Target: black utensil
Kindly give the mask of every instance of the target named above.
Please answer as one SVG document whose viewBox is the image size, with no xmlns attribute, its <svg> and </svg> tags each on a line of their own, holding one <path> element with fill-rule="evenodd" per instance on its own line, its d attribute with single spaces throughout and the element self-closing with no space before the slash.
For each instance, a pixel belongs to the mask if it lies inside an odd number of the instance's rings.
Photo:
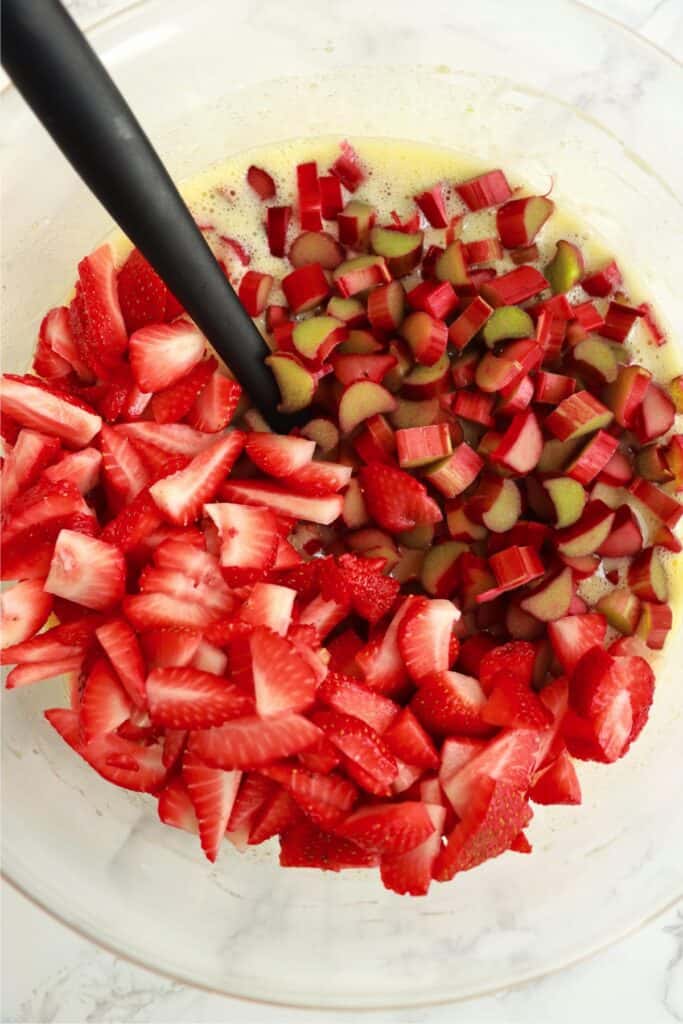
<svg viewBox="0 0 683 1024">
<path fill-rule="evenodd" d="M 196 323 L 273 428 L 285 433 L 294 422 L 276 411 L 279 394 L 273 375 L 263 361 L 269 350 L 258 331 L 242 307 L 160 159 L 124 99 L 85 37 L 58 0 L 2 0 L 2 63 L 16 87 L 85 183 L 151 264 Z"/>
</svg>

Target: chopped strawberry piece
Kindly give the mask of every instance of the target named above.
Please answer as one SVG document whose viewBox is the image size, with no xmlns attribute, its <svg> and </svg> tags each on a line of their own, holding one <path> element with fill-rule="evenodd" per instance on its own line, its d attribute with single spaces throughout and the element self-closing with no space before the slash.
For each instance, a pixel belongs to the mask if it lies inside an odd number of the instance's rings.
<svg viewBox="0 0 683 1024">
<path fill-rule="evenodd" d="M 149 479 L 144 463 L 135 448 L 125 436 L 120 434 L 105 424 L 100 435 L 100 448 L 102 456 L 102 474 L 109 507 L 116 513 L 124 506 L 128 504 L 147 486 Z"/>
<path fill-rule="evenodd" d="M 201 845 L 206 856 L 211 862 L 215 861 L 226 829 L 235 800 L 241 776 L 240 771 L 225 771 L 205 765 L 198 757 L 186 752 L 183 760 L 182 777 L 196 814 Z"/>
<path fill-rule="evenodd" d="M 426 805 L 419 802 L 407 801 L 399 803 L 390 803 L 365 806 L 354 812 L 335 830 L 338 835 L 355 843 L 364 849 L 384 855 L 397 855 L 414 849 L 436 831 Z"/>
<path fill-rule="evenodd" d="M 208 764 L 228 769 L 237 768 L 254 768 L 301 752 L 314 745 L 322 734 L 319 728 L 301 715 L 292 713 L 266 719 L 250 715 L 227 722 L 221 726 L 193 733 L 190 740 L 190 748 Z"/>
<path fill-rule="evenodd" d="M 248 184 L 260 199 L 264 201 L 273 198 L 276 193 L 276 188 L 275 183 L 271 175 L 262 168 L 252 165 L 248 168 L 246 178 Z"/>
<path fill-rule="evenodd" d="M 311 462 L 315 449 L 315 442 L 304 438 L 265 433 L 249 433 L 245 439 L 245 451 L 254 465 L 270 476 L 286 478 Z"/>
<path fill-rule="evenodd" d="M 576 770 L 568 752 L 565 747 L 550 764 L 537 777 L 530 792 L 531 801 L 541 804 L 581 804 L 581 790 Z"/>
<path fill-rule="evenodd" d="M 128 336 L 119 301 L 116 272 L 110 247 L 105 244 L 80 262 L 78 266 L 82 323 L 84 332 L 82 340 L 83 348 L 81 354 L 91 370 L 105 379 L 109 370 L 118 363 L 128 346 Z"/>
<path fill-rule="evenodd" d="M 605 617 L 598 613 L 586 613 L 578 615 L 570 615 L 556 620 L 548 624 L 548 634 L 555 654 L 566 672 L 571 672 L 585 653 L 594 647 L 602 645 L 606 635 L 607 623 Z"/>
<path fill-rule="evenodd" d="M 394 756 L 407 764 L 426 769 L 437 769 L 440 763 L 439 756 L 434 745 L 429 736 L 410 709 L 405 707 L 395 717 L 383 735 L 383 739 L 389 749 Z"/>
<path fill-rule="evenodd" d="M 497 779 L 520 792 L 525 792 L 528 788 L 537 763 L 541 742 L 546 733 L 537 729 L 521 729 L 503 730 L 455 770 L 446 775 L 442 769 L 440 780 L 446 794 L 456 813 L 462 817 L 476 794 L 488 778 Z"/>
<path fill-rule="evenodd" d="M 150 406 L 155 421 L 159 423 L 175 423 L 184 418 L 200 398 L 203 391 L 213 377 L 216 366 L 216 361 L 212 356 L 196 364 L 185 376 L 169 387 L 153 395 Z"/>
<path fill-rule="evenodd" d="M 206 448 L 215 443 L 215 439 L 201 432 L 183 424 L 159 424 L 149 421 L 119 424 L 115 429 L 129 438 L 143 455 L 146 447 L 151 446 L 172 455 L 183 455 L 193 457 Z"/>
<path fill-rule="evenodd" d="M 349 602 L 357 614 L 374 624 L 392 609 L 400 588 L 398 581 L 381 573 L 382 565 L 380 560 L 344 554 L 335 562 L 323 562 L 320 568 L 320 586 L 323 596 L 341 603 Z"/>
<path fill-rule="evenodd" d="M 430 733 L 443 736 L 454 733 L 474 736 L 489 735 L 492 730 L 490 725 L 483 720 L 482 711 L 486 700 L 484 692 L 476 679 L 452 671 L 441 671 L 422 678 L 418 691 L 412 700 L 410 707 L 422 724 Z"/>
<path fill-rule="evenodd" d="M 401 689 L 407 680 L 407 676 L 398 645 L 398 632 L 401 622 L 418 598 L 410 595 L 398 608 L 384 633 L 373 638 L 356 656 L 356 661 L 363 675 L 365 681 L 372 689 L 385 694 L 391 694 Z"/>
<path fill-rule="evenodd" d="M 222 724 L 225 720 L 249 713 L 254 708 L 251 699 L 225 679 L 189 666 L 156 668 L 147 677 L 146 688 L 152 722 L 161 727 L 173 729 L 204 729 Z"/>
<path fill-rule="evenodd" d="M 143 490 L 140 494 L 113 519 L 109 522 L 102 532 L 100 539 L 117 546 L 125 555 L 133 550 L 161 524 L 163 518 L 156 505 L 151 499 L 147 490 Z"/>
<path fill-rule="evenodd" d="M 293 605 L 296 598 L 296 591 L 290 588 L 270 583 L 256 583 L 241 609 L 240 616 L 242 621 L 252 626 L 262 626 L 282 636 L 286 635 L 291 621 Z"/>
<path fill-rule="evenodd" d="M 5 512 L 21 491 L 25 491 L 37 482 L 43 470 L 58 459 L 61 452 L 61 447 L 58 439 L 30 429 L 21 429 L 17 437 L 15 445 L 5 460 L 2 469 L 2 501 Z"/>
<path fill-rule="evenodd" d="M 398 632 L 398 645 L 408 672 L 412 679 L 419 684 L 424 677 L 433 673 L 448 671 L 450 664 L 450 643 L 453 627 L 460 616 L 458 610 L 451 601 L 421 599 L 419 603 L 415 602 L 403 620 Z"/>
<path fill-rule="evenodd" d="M 133 706 L 126 692 L 104 659 L 98 659 L 86 679 L 81 698 L 80 709 L 80 726 L 84 742 L 88 743 L 95 738 L 114 731 L 130 717 Z"/>
<path fill-rule="evenodd" d="M 198 824 L 196 814 L 185 783 L 181 776 L 175 776 L 164 788 L 160 793 L 158 799 L 158 814 L 160 821 L 167 825 L 184 830 L 192 834 L 198 834 Z"/>
<path fill-rule="evenodd" d="M 45 623 L 53 609 L 53 597 L 43 590 L 43 579 L 21 581 L 11 588 L 3 591 L 0 597 L 0 620 L 2 624 L 2 649 L 11 649 L 31 639 Z"/>
<path fill-rule="evenodd" d="M 495 647 L 484 655 L 479 665 L 479 678 L 482 688 L 487 695 L 491 692 L 497 676 L 501 673 L 511 676 L 521 683 L 528 686 L 532 680 L 534 666 L 536 658 L 536 651 L 533 645 L 526 641 L 513 641 L 501 646 Z"/>
<path fill-rule="evenodd" d="M 284 867 L 304 867 L 336 872 L 346 869 L 374 866 L 378 861 L 378 854 L 362 848 L 351 841 L 322 830 L 308 822 L 302 822 L 284 832 L 280 837 L 280 865 Z"/>
<path fill-rule="evenodd" d="M 120 550 L 111 544 L 71 530 L 62 530 L 58 536 L 45 585 L 46 591 L 95 610 L 105 610 L 115 605 L 122 598 L 125 582 L 125 561 Z"/>
<path fill-rule="evenodd" d="M 442 518 L 442 513 L 435 501 L 429 497 L 423 484 L 399 468 L 382 463 L 375 462 L 361 468 L 359 475 L 366 505 L 370 514 L 379 526 L 392 532 L 401 532 L 409 530 L 420 524 L 438 523 Z"/>
<path fill-rule="evenodd" d="M 425 895 L 428 891 L 432 878 L 433 868 L 442 847 L 441 838 L 447 814 L 446 808 L 438 805 L 424 804 L 434 829 L 433 833 L 413 849 L 401 854 L 383 856 L 380 863 L 380 872 L 384 887 L 400 894 L 409 894 L 415 896 Z"/>
<path fill-rule="evenodd" d="M 196 327 L 183 319 L 170 324 L 155 324 L 138 329 L 130 338 L 130 364 L 137 384 L 143 392 L 159 392 L 177 383 L 203 358 L 206 340 Z"/>
<path fill-rule="evenodd" d="M 133 791 L 154 793 L 158 792 L 165 782 L 167 772 L 162 760 L 162 747 L 158 744 L 143 746 L 115 734 L 111 733 L 96 738 L 78 750 L 82 757 L 105 779 L 114 784 Z"/>
<path fill-rule="evenodd" d="M 335 711 L 361 719 L 378 734 L 383 734 L 391 724 L 398 712 L 398 706 L 390 699 L 374 691 L 358 680 L 330 671 L 316 693 L 317 698 Z"/>
<path fill-rule="evenodd" d="M 0 383 L 0 390 L 4 415 L 8 416 L 24 426 L 58 438 L 71 447 L 80 448 L 88 444 L 100 430 L 103 421 L 88 406 L 76 402 L 67 394 L 48 387 L 36 378 L 27 375 L 23 377 L 5 374 Z"/>
<path fill-rule="evenodd" d="M 248 835 L 248 845 L 257 845 L 290 828 L 301 818 L 301 814 L 296 803 L 288 792 L 278 788 L 268 798 L 263 805 L 256 813 Z"/>
<path fill-rule="evenodd" d="M 165 320 L 165 314 L 168 291 L 164 283 L 139 250 L 134 248 L 118 272 L 117 279 L 118 296 L 122 315 L 129 335 L 142 327 Z"/>
<path fill-rule="evenodd" d="M 196 430 L 213 433 L 223 430 L 231 421 L 235 413 L 242 394 L 242 390 L 239 384 L 225 376 L 220 370 L 216 370 L 189 409 L 186 418 L 187 423 Z"/>
<path fill-rule="evenodd" d="M 139 708 L 146 707 L 146 693 L 144 683 L 144 664 L 136 635 L 124 619 L 115 619 L 99 627 L 96 631 L 97 638 L 113 666 L 124 688 L 135 705 Z"/>
<path fill-rule="evenodd" d="M 284 784 L 300 808 L 314 824 L 328 828 L 338 823 L 353 808 L 358 798 L 358 790 L 353 784 L 339 775 L 319 774 L 299 768 L 295 768 L 287 773 L 287 778 Z"/>
<path fill-rule="evenodd" d="M 482 718 L 493 725 L 514 728 L 543 728 L 552 723 L 552 715 L 527 683 L 523 683 L 519 678 L 503 671 L 493 677 L 492 686 L 486 704 L 482 710 Z"/>
<path fill-rule="evenodd" d="M 254 508 L 226 502 L 205 505 L 206 512 L 218 529 L 220 537 L 220 563 L 233 583 L 247 582 L 268 571 L 274 563 L 278 542 L 277 525 L 274 513 L 266 508 Z"/>
<path fill-rule="evenodd" d="M 315 498 L 293 494 L 284 488 L 268 482 L 228 480 L 221 489 L 220 495 L 222 499 L 247 505 L 264 506 L 279 514 L 323 525 L 330 525 L 342 514 L 343 498 L 338 495 L 321 498 Z"/>
<path fill-rule="evenodd" d="M 196 519 L 205 503 L 214 497 L 223 479 L 230 471 L 243 447 L 244 435 L 238 431 L 233 431 L 196 455 L 186 468 L 160 480 L 151 486 L 149 492 L 152 498 L 168 520 L 179 525 L 186 525 Z"/>
<path fill-rule="evenodd" d="M 348 761 L 359 767 L 372 781 L 371 792 L 381 791 L 387 793 L 397 774 L 396 760 L 386 747 L 377 733 L 364 720 L 337 712 L 320 712 L 315 715 L 316 722 L 324 731 L 326 736 Z M 358 775 L 354 772 L 354 778 L 359 781 Z"/>
<path fill-rule="evenodd" d="M 257 711 L 259 715 L 270 716 L 292 711 L 301 711 L 311 706 L 315 697 L 315 677 L 310 667 L 291 641 L 263 626 L 258 626 L 253 631 L 249 640 Z"/>
</svg>

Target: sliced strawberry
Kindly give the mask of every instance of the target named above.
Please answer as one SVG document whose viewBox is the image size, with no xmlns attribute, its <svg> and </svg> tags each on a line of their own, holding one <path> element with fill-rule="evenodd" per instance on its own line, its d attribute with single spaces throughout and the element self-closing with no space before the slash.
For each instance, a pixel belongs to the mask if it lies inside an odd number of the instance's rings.
<svg viewBox="0 0 683 1024">
<path fill-rule="evenodd" d="M 540 804 L 581 804 L 581 789 L 577 774 L 570 755 L 565 747 L 558 755 L 536 778 L 530 792 L 530 799 Z"/>
<path fill-rule="evenodd" d="M 294 768 L 289 773 L 285 785 L 300 808 L 313 823 L 325 827 L 330 827 L 341 821 L 357 802 L 359 792 L 353 784 L 339 775 L 321 774 L 312 772 L 299 768 Z"/>
<path fill-rule="evenodd" d="M 269 798 L 276 790 L 276 785 L 269 779 L 261 775 L 252 773 L 243 775 L 228 823 L 228 832 L 239 832 L 244 830 L 248 833 L 257 811 L 262 808 Z"/>
<path fill-rule="evenodd" d="M 119 301 L 125 325 L 129 335 L 141 328 L 150 324 L 158 323 L 164 320 L 168 290 L 164 283 L 138 249 L 134 248 L 118 272 L 117 285 Z"/>
<path fill-rule="evenodd" d="M 78 263 L 82 322 L 84 330 L 84 350 L 81 354 L 88 365 L 98 376 L 107 378 L 102 369 L 110 368 L 118 363 L 128 346 L 128 337 L 119 301 L 115 268 L 110 247 L 103 245 Z"/>
<path fill-rule="evenodd" d="M 220 370 L 216 370 L 187 413 L 186 422 L 195 429 L 204 432 L 213 433 L 223 430 L 230 422 L 235 414 L 239 402 L 242 395 L 242 390 L 239 384 L 225 376 Z"/>
<path fill-rule="evenodd" d="M 316 681 L 312 670 L 291 641 L 267 628 L 258 625 L 253 631 L 249 639 L 257 711 L 259 715 L 270 716 L 290 711 L 301 711 L 311 706 L 314 700 Z"/>
<path fill-rule="evenodd" d="M 442 785 L 451 804 L 458 815 L 462 816 L 466 813 L 468 806 L 486 779 L 495 779 L 520 792 L 527 791 L 534 770 L 543 733 L 528 729 L 503 730 L 479 752 L 448 778 L 440 776 Z"/>
<path fill-rule="evenodd" d="M 140 449 L 144 456 L 144 446 L 152 445 L 156 448 L 173 455 L 184 455 L 192 457 L 204 449 L 214 444 L 215 439 L 184 424 L 159 424 L 147 421 L 120 424 L 116 427 L 117 431 L 124 434 Z"/>
<path fill-rule="evenodd" d="M 267 507 L 277 514 L 323 525 L 330 525 L 341 515 L 343 504 L 343 497 L 338 495 L 316 498 L 302 495 L 292 494 L 283 487 L 268 482 L 254 481 L 228 480 L 221 489 L 220 496 L 226 500 L 250 506 Z"/>
<path fill-rule="evenodd" d="M 440 764 L 439 756 L 431 739 L 410 709 L 406 707 L 400 711 L 383 735 L 383 740 L 392 754 L 407 764 L 426 769 L 438 769 Z"/>
<path fill-rule="evenodd" d="M 56 361 L 68 364 L 69 370 L 73 370 L 81 381 L 88 382 L 93 379 L 90 369 L 80 356 L 77 343 L 71 331 L 70 312 L 67 307 L 57 307 L 48 312 L 41 323 L 38 349 L 42 354 L 42 360 L 34 360 L 34 370 L 40 376 L 49 380 L 50 376 L 45 371 L 48 363 L 53 372 L 61 364 Z M 59 376 L 63 376 L 61 366 Z"/>
<path fill-rule="evenodd" d="M 354 812 L 335 830 L 338 835 L 355 843 L 366 850 L 388 856 L 404 853 L 417 847 L 436 831 L 426 805 L 413 801 L 365 806 Z"/>
<path fill-rule="evenodd" d="M 486 702 L 486 697 L 478 681 L 472 677 L 450 671 L 442 671 L 425 677 L 421 680 L 418 691 L 411 701 L 411 709 L 425 728 L 432 734 L 445 736 L 453 733 L 472 736 L 485 736 L 491 734 L 492 728 L 482 717 L 482 712 Z"/>
<path fill-rule="evenodd" d="M 61 481 L 73 484 L 82 495 L 88 494 L 99 482 L 102 459 L 101 453 L 94 448 L 90 447 L 65 455 L 57 462 L 47 468 L 43 474 L 43 480 L 53 483 Z"/>
<path fill-rule="evenodd" d="M 253 707 L 251 699 L 243 694 L 238 687 L 222 678 L 189 666 L 154 668 L 145 680 L 151 718 L 154 725 L 174 729 L 204 729 L 222 724 L 226 720 L 250 713 Z"/>
<path fill-rule="evenodd" d="M 136 383 L 143 392 L 156 393 L 172 386 L 188 374 L 204 355 L 205 338 L 196 327 L 186 320 L 179 320 L 169 324 L 155 324 L 139 329 L 131 336 L 129 349 L 130 363 Z"/>
<path fill-rule="evenodd" d="M 110 544 L 115 544 L 124 554 L 128 554 L 132 551 L 159 526 L 162 521 L 162 516 L 154 501 L 150 497 L 148 491 L 144 490 L 128 505 L 119 512 L 117 516 L 108 523 L 100 535 L 101 540 Z"/>
<path fill-rule="evenodd" d="M 348 601 L 359 616 L 374 624 L 392 609 L 399 593 L 400 585 L 394 578 L 383 575 L 384 560 L 357 556 L 349 553 L 341 556 L 335 561 L 327 560 L 322 563 L 320 573 L 320 589 L 324 597 L 333 599 L 341 603 Z"/>
<path fill-rule="evenodd" d="M 483 656 L 479 669 L 479 678 L 482 689 L 488 695 L 491 691 L 497 676 L 502 672 L 512 676 L 520 682 L 527 685 L 531 684 L 536 656 L 536 650 L 532 644 L 526 641 L 514 641 L 494 648 Z"/>
<path fill-rule="evenodd" d="M 433 868 L 442 846 L 441 837 L 446 817 L 446 808 L 438 805 L 424 804 L 434 830 L 423 842 L 411 850 L 401 854 L 383 856 L 380 863 L 381 878 L 385 888 L 403 895 L 408 894 L 415 896 L 426 895 L 432 880 Z"/>
<path fill-rule="evenodd" d="M 329 496 L 339 491 L 348 485 L 352 474 L 352 466 L 325 461 L 327 462 L 311 462 L 287 476 L 287 483 L 291 490 L 297 493 L 309 496 Z"/>
<path fill-rule="evenodd" d="M 176 763 L 182 755 L 186 746 L 188 734 L 186 730 L 179 730 L 167 729 L 164 734 L 163 741 L 162 762 L 167 769 L 171 769 Z"/>
<path fill-rule="evenodd" d="M 196 455 L 186 468 L 153 484 L 150 488 L 150 495 L 168 520 L 179 525 L 186 525 L 196 519 L 205 503 L 214 497 L 219 485 L 232 468 L 243 447 L 244 435 L 237 431 L 231 433 L 217 441 L 210 447 Z"/>
<path fill-rule="evenodd" d="M 154 564 L 159 570 L 176 572 L 184 575 L 196 588 L 196 597 L 208 606 L 226 612 L 232 609 L 233 599 L 225 583 L 216 558 L 197 545 L 169 538 L 158 545 L 154 551 L 153 558 Z"/>
<path fill-rule="evenodd" d="M 225 569 L 228 580 L 235 585 L 252 580 L 270 569 L 274 561 L 278 544 L 277 522 L 274 513 L 266 508 L 255 508 L 227 502 L 205 505 L 205 511 L 218 529 L 221 541 L 220 554 L 221 566 Z"/>
<path fill-rule="evenodd" d="M 363 674 L 365 682 L 374 690 L 386 694 L 394 693 L 402 688 L 407 679 L 405 667 L 403 663 L 398 645 L 398 632 L 402 621 L 419 598 L 411 596 L 406 598 L 395 613 L 384 633 L 374 638 L 356 656 L 356 661 Z"/>
<path fill-rule="evenodd" d="M 279 862 L 282 867 L 302 867 L 337 872 L 341 870 L 374 866 L 378 861 L 378 855 L 371 851 L 365 850 L 351 841 L 322 830 L 308 822 L 302 822 L 289 829 L 280 836 L 280 855 Z"/>
<path fill-rule="evenodd" d="M 122 604 L 125 616 L 135 629 L 145 631 L 160 628 L 177 628 L 203 631 L 219 616 L 204 605 L 188 603 L 187 597 L 179 598 L 167 594 L 155 592 L 124 597 Z"/>
<path fill-rule="evenodd" d="M 2 469 L 2 499 L 3 507 L 6 511 L 18 494 L 36 483 L 44 469 L 56 460 L 61 452 L 59 439 L 30 429 L 22 429 L 18 434 L 15 445 L 5 460 Z"/>
<path fill-rule="evenodd" d="M 87 615 L 67 624 L 61 624 L 52 628 L 29 640 L 7 647 L 0 652 L 0 664 L 22 663 L 35 663 L 57 661 L 72 658 L 82 658 L 93 645 L 95 630 L 102 622 L 102 617 L 94 615 Z"/>
<path fill-rule="evenodd" d="M 225 771 L 207 766 L 198 757 L 187 751 L 183 758 L 182 776 L 196 814 L 201 845 L 206 857 L 213 863 L 216 859 L 221 841 L 224 836 L 237 793 L 241 776 L 240 771 Z"/>
<path fill-rule="evenodd" d="M 532 814 L 524 793 L 501 781 L 485 779 L 460 821 L 449 835 L 446 848 L 441 851 L 434 866 L 434 877 L 440 881 L 450 880 L 458 871 L 468 870 L 506 851 L 517 835 L 528 823 Z"/>
<path fill-rule="evenodd" d="M 160 744 L 143 746 L 119 736 L 113 732 L 96 738 L 78 750 L 87 762 L 104 778 L 111 783 L 133 791 L 157 793 L 165 782 L 167 772 L 162 760 L 162 748 Z"/>
<path fill-rule="evenodd" d="M 147 486 L 149 479 L 144 464 L 134 447 L 126 437 L 121 435 L 105 424 L 100 435 L 100 448 L 102 455 L 102 469 L 105 491 L 110 509 L 116 513 L 134 498 Z"/>
<path fill-rule="evenodd" d="M 77 752 L 79 752 L 80 742 L 80 734 L 79 717 L 77 712 L 73 710 L 65 708 L 57 708 L 44 710 L 44 716 L 51 725 L 68 745 Z"/>
<path fill-rule="evenodd" d="M 80 448 L 87 445 L 100 430 L 103 421 L 89 407 L 76 403 L 65 393 L 50 388 L 35 378 L 28 375 L 23 377 L 6 374 L 2 377 L 0 389 L 4 414 L 11 417 L 24 427 L 32 428 L 45 434 L 59 438 L 69 447 Z"/>
<path fill-rule="evenodd" d="M 399 710 L 398 705 L 388 698 L 374 691 L 358 680 L 330 671 L 317 691 L 317 698 L 335 711 L 354 716 L 363 721 L 379 734 L 383 734 L 395 718 Z"/>
<path fill-rule="evenodd" d="M 398 646 L 411 679 L 418 683 L 427 675 L 448 670 L 451 661 L 449 648 L 453 627 L 459 616 L 459 611 L 451 601 L 422 599 L 415 602 L 401 623 L 398 633 Z"/>
<path fill-rule="evenodd" d="M 493 677 L 491 690 L 482 712 L 482 719 L 493 725 L 514 728 L 544 728 L 552 723 L 553 717 L 550 711 L 544 705 L 528 683 L 521 682 L 519 678 L 502 670 L 498 675 Z"/>
<path fill-rule="evenodd" d="M 218 676 L 223 676 L 228 668 L 228 657 L 221 649 L 213 645 L 202 639 L 199 645 L 196 653 L 192 660 L 192 666 L 200 671 L 209 673 Z"/>
<path fill-rule="evenodd" d="M 196 814 L 185 783 L 182 776 L 175 776 L 164 788 L 160 793 L 158 799 L 158 817 L 164 824 L 187 831 L 192 834 L 198 834 L 198 824 Z"/>
<path fill-rule="evenodd" d="M 155 421 L 159 423 L 175 423 L 183 419 L 187 415 L 197 399 L 208 384 L 212 377 L 217 365 L 215 357 L 210 357 L 199 362 L 192 370 L 171 386 L 153 395 L 150 406 Z"/>
<path fill-rule="evenodd" d="M 0 621 L 2 628 L 2 649 L 11 648 L 30 640 L 46 622 L 52 610 L 53 604 L 52 596 L 44 591 L 42 579 L 23 581 L 0 593 Z"/>
<path fill-rule="evenodd" d="M 291 623 L 293 606 L 297 595 L 293 589 L 271 583 L 256 583 L 240 609 L 240 617 L 243 622 L 253 626 L 263 626 L 276 633 L 285 636 Z"/>
<path fill-rule="evenodd" d="M 486 633 L 477 633 L 463 640 L 460 645 L 457 663 L 459 670 L 469 675 L 480 678 L 481 664 L 484 656 L 497 646 L 496 641 Z"/>
<path fill-rule="evenodd" d="M 141 635 L 140 640 L 149 668 L 153 669 L 159 667 L 182 667 L 190 664 L 198 648 L 201 638 L 201 633 L 192 629 L 172 628 L 159 628 L 150 630 Z"/>
<path fill-rule="evenodd" d="M 428 496 L 425 486 L 405 471 L 385 463 L 374 462 L 362 467 L 359 473 L 359 477 L 368 511 L 380 527 L 394 533 L 410 530 L 419 524 L 432 524 L 441 521 L 442 514 L 437 504 Z"/>
<path fill-rule="evenodd" d="M 287 477 L 311 463 L 315 448 L 315 442 L 302 437 L 287 436 L 263 432 L 247 434 L 245 442 L 245 450 L 250 459 L 262 472 L 274 477 Z"/>
<path fill-rule="evenodd" d="M 114 606 L 123 596 L 126 567 L 122 552 L 113 545 L 71 530 L 62 530 L 58 536 L 45 585 L 46 591 L 95 610 L 105 610 Z"/>
<path fill-rule="evenodd" d="M 441 751 L 441 762 L 439 770 L 439 784 L 444 792 L 450 780 L 466 765 L 485 749 L 487 741 L 466 737 L 449 737 L 444 741 Z M 431 802 L 427 797 L 423 796 L 424 801 Z"/>
<path fill-rule="evenodd" d="M 301 600 L 309 600 L 315 597 L 319 590 L 319 572 L 321 560 L 313 559 L 309 561 L 303 561 L 295 567 L 284 572 L 278 576 L 278 583 L 295 590 Z"/>
<path fill-rule="evenodd" d="M 80 724 L 82 736 L 85 743 L 105 734 L 113 732 L 130 717 L 133 705 L 129 697 L 104 659 L 100 658 L 92 668 L 86 679 L 82 694 L 80 708 Z"/>
<path fill-rule="evenodd" d="M 263 806 L 257 811 L 250 829 L 248 839 L 248 845 L 257 845 L 269 839 L 296 824 L 301 818 L 301 812 L 291 795 L 279 787 L 265 802 Z"/>
<path fill-rule="evenodd" d="M 292 756 L 312 746 L 321 737 L 321 730 L 301 715 L 291 713 L 269 719 L 249 716 L 230 721 L 219 727 L 193 733 L 190 742 L 191 749 L 209 764 L 227 769 L 258 767 L 280 758 Z"/>
<path fill-rule="evenodd" d="M 318 712 L 315 717 L 316 722 L 324 731 L 326 736 L 343 755 L 361 769 L 363 780 L 366 774 L 371 777 L 373 785 L 369 787 L 371 792 L 388 792 L 397 774 L 396 760 L 382 741 L 379 735 L 365 722 L 358 718 L 336 712 Z M 353 775 L 356 781 L 360 781 L 359 776 L 354 771 Z"/>
<path fill-rule="evenodd" d="M 330 673 L 338 673 L 356 678 L 359 674 L 359 669 L 355 662 L 355 655 L 363 648 L 363 641 L 359 635 L 353 628 L 349 627 L 336 635 L 326 645 L 330 660 L 328 664 Z"/>
<path fill-rule="evenodd" d="M 48 679 L 56 678 L 60 676 L 80 672 L 83 656 L 76 656 L 64 659 L 44 662 L 33 662 L 17 665 L 7 676 L 5 684 L 7 689 L 17 688 Z"/>
<path fill-rule="evenodd" d="M 566 672 L 571 672 L 585 653 L 595 646 L 600 646 L 604 642 L 607 626 L 606 618 L 597 612 L 566 616 L 548 623 L 548 634 L 555 654 Z"/>
</svg>

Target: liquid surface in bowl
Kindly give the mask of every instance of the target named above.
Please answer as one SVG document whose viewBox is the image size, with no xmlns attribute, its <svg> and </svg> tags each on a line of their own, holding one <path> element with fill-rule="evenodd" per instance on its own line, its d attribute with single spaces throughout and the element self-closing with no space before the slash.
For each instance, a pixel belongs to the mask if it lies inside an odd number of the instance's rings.
<svg viewBox="0 0 683 1024">
<path fill-rule="evenodd" d="M 571 216 L 453 152 L 388 141 L 357 141 L 341 173 L 337 140 L 317 140 L 241 154 L 185 186 L 193 215 L 268 341 L 286 412 L 310 408 L 314 420 L 293 437 L 273 436 L 204 349 L 204 340 L 137 253 L 115 236 L 116 269 L 106 246 L 82 261 L 71 304 L 47 315 L 34 364 L 54 388 L 11 376 L 3 384 L 12 445 L 4 572 L 23 581 L 3 609 L 14 627 L 9 688 L 72 672 L 71 708 L 48 711 L 48 721 L 94 769 L 114 784 L 158 795 L 161 821 L 199 834 L 205 854 L 214 861 L 225 833 L 239 846 L 281 836 L 281 864 L 329 869 L 378 865 L 387 888 L 415 895 L 508 849 L 526 852 L 530 804 L 581 802 L 574 758 L 609 763 L 624 755 L 645 724 L 655 685 L 649 661 L 671 628 L 673 528 L 681 515 L 673 493 L 683 482 L 683 450 L 674 429 L 673 355 L 636 288 L 609 264 L 613 257 Z M 327 167 L 344 207 L 321 223 L 319 177 Z M 275 245 L 271 208 L 288 209 L 289 234 Z M 59 631 L 32 639 L 54 607 Z M 324 266 L 300 253 L 307 243 L 330 261 Z"/>
</svg>

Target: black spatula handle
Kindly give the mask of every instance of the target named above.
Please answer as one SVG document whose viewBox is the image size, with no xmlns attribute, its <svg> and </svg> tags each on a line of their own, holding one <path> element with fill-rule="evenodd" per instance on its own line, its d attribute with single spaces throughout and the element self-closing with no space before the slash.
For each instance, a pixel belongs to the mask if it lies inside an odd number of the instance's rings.
<svg viewBox="0 0 683 1024">
<path fill-rule="evenodd" d="M 273 376 L 263 361 L 269 350 L 219 266 L 160 159 L 124 99 L 90 45 L 58 0 L 2 0 L 2 62 L 11 79 L 77 172 L 130 239 L 140 249 L 242 384 L 249 396 L 275 429 L 286 430 L 292 422 L 275 411 L 280 396 Z"/>
</svg>

